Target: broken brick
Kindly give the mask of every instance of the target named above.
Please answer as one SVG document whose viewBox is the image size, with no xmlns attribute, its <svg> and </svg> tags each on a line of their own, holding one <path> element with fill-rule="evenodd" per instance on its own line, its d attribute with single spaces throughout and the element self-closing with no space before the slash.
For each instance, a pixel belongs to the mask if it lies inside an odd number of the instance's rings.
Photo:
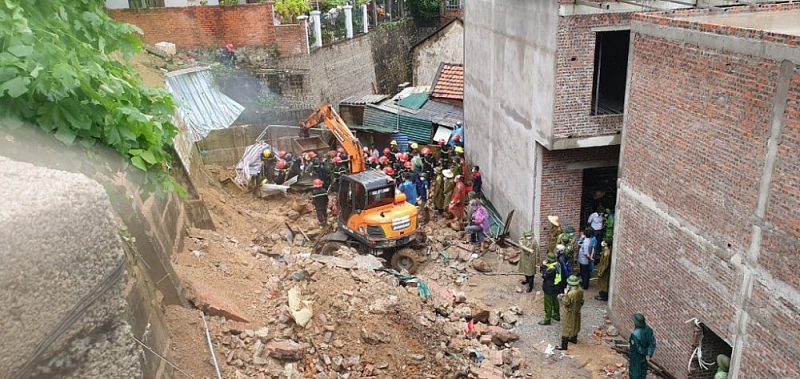
<svg viewBox="0 0 800 379">
<path fill-rule="evenodd" d="M 305 355 L 309 345 L 305 343 L 298 343 L 291 341 L 273 341 L 265 346 L 266 350 L 270 352 L 269 356 L 278 360 L 291 361 L 300 361 Z"/>
</svg>

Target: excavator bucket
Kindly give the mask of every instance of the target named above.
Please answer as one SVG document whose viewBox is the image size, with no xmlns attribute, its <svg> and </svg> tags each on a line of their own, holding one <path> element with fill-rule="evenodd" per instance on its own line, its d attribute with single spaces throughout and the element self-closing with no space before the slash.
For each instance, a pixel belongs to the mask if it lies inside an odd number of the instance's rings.
<svg viewBox="0 0 800 379">
<path fill-rule="evenodd" d="M 313 151 L 327 150 L 330 146 L 326 143 L 318 136 L 313 136 L 308 138 L 304 138 L 298 137 L 293 139 L 293 143 L 294 151 L 298 151 L 302 152 L 314 150 Z"/>
</svg>

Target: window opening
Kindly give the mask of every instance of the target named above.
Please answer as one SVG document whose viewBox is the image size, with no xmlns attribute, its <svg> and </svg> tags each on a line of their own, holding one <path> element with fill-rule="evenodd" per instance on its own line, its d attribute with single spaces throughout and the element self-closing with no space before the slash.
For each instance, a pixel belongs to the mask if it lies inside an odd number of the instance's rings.
<svg viewBox="0 0 800 379">
<path fill-rule="evenodd" d="M 591 115 L 620 114 L 624 112 L 624 105 L 627 75 L 628 54 L 630 37 L 630 30 L 597 32 L 596 36 L 592 104 Z"/>
</svg>

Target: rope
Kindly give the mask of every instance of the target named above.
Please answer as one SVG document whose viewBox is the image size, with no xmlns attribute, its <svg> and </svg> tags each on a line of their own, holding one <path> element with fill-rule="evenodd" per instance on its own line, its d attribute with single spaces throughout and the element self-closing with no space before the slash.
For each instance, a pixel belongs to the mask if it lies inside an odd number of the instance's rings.
<svg viewBox="0 0 800 379">
<path fill-rule="evenodd" d="M 160 355 L 148 346 L 134 337 L 132 335 L 131 337 L 132 339 L 150 352 L 181 373 L 190 378 L 193 379 L 193 377 L 181 369 L 164 357 Z"/>
<path fill-rule="evenodd" d="M 15 379 L 27 378 L 46 350 L 72 326 L 98 298 L 106 292 L 116 284 L 125 272 L 126 260 L 124 254 L 113 270 L 75 305 L 61 320 L 52 331 L 43 338 L 38 344 L 25 363 L 11 378 Z"/>
<path fill-rule="evenodd" d="M 716 364 L 715 362 L 705 362 L 702 358 L 702 343 L 704 336 L 703 331 L 700 320 L 696 318 L 693 318 L 686 321 L 686 323 L 694 322 L 695 326 L 700 330 L 700 336 L 699 340 L 698 345 L 694 350 L 691 356 L 687 365 L 687 371 L 691 373 L 691 365 L 693 360 L 696 355 L 698 364 L 701 369 L 705 370 L 709 370 L 712 366 Z"/>
</svg>

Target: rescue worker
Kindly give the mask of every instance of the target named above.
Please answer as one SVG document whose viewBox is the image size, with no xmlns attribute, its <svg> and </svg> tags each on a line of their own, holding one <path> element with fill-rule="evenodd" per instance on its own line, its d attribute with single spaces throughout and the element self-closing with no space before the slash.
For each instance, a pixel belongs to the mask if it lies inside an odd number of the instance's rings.
<svg viewBox="0 0 800 379">
<path fill-rule="evenodd" d="M 384 156 L 388 159 L 389 163 L 393 164 L 397 159 L 396 154 L 392 152 L 390 148 L 384 148 L 383 152 L 383 156 Z"/>
<path fill-rule="evenodd" d="M 551 225 L 551 229 L 550 236 L 548 242 L 547 253 L 550 254 L 550 253 L 555 254 L 555 247 L 557 244 L 558 237 L 562 234 L 562 229 L 561 231 L 559 217 L 556 215 L 549 215 L 548 219 Z"/>
<path fill-rule="evenodd" d="M 456 134 L 453 136 L 452 145 L 455 147 L 462 147 L 463 149 L 464 145 L 463 142 L 461 140 L 461 136 L 460 134 Z"/>
<path fill-rule="evenodd" d="M 378 158 L 379 166 L 379 168 L 382 170 L 384 168 L 389 166 L 389 160 L 387 156 L 382 156 Z"/>
<path fill-rule="evenodd" d="M 606 240 L 601 241 L 602 250 L 600 263 L 597 267 L 597 281 L 599 289 L 599 295 L 595 296 L 595 299 L 601 301 L 608 301 L 608 296 L 610 276 L 611 249 Z"/>
<path fill-rule="evenodd" d="M 581 328 L 581 309 L 584 303 L 584 292 L 579 286 L 580 282 L 577 276 L 571 275 L 567 280 L 567 287 L 562 298 L 562 306 L 564 307 L 562 329 L 561 345 L 556 349 L 561 350 L 567 350 L 569 342 L 577 343 L 577 336 Z"/>
<path fill-rule="evenodd" d="M 449 168 L 451 158 L 452 148 L 451 146 L 447 145 L 445 139 L 439 139 L 440 150 L 439 161 L 441 166 L 444 168 Z"/>
<path fill-rule="evenodd" d="M 334 159 L 334 166 L 332 176 L 333 174 L 332 181 L 332 188 L 338 193 L 340 181 L 340 177 L 347 174 L 347 166 L 339 156 L 335 156 Z"/>
<path fill-rule="evenodd" d="M 448 145 L 452 147 L 457 145 L 458 140 L 458 146 L 464 146 L 463 141 L 464 127 L 462 121 L 457 121 L 455 127 L 455 129 L 450 133 Z"/>
<path fill-rule="evenodd" d="M 422 223 L 425 224 L 430 221 L 430 217 L 429 210 L 427 204 L 430 188 L 430 183 L 427 178 L 427 173 L 423 172 L 417 177 L 415 185 L 419 199 L 418 203 L 419 207 L 422 214 Z"/>
<path fill-rule="evenodd" d="M 564 245 L 565 249 L 564 253 L 570 265 L 574 267 L 575 259 L 575 252 L 577 251 L 578 241 L 578 237 L 575 233 L 575 229 L 571 226 L 567 226 L 564 232 L 560 234 L 556 242 L 556 245 Z"/>
<path fill-rule="evenodd" d="M 648 368 L 648 364 L 655 352 L 656 348 L 656 340 L 653 330 L 646 323 L 645 316 L 640 313 L 635 313 L 632 317 L 635 327 L 629 338 L 629 344 L 630 348 L 629 355 L 629 379 L 646 379 Z"/>
<path fill-rule="evenodd" d="M 399 172 L 399 176 L 402 178 L 403 175 L 408 174 L 412 176 L 412 181 L 415 180 L 415 175 L 413 175 L 413 171 L 412 170 L 413 166 L 410 161 L 405 161 L 399 169 L 398 172 Z"/>
<path fill-rule="evenodd" d="M 401 175 L 403 181 L 398 187 L 399 191 L 406 195 L 406 201 L 411 204 L 416 206 L 417 202 L 417 192 L 415 182 L 414 184 L 412 180 L 412 176 L 410 172 L 406 172 Z"/>
<path fill-rule="evenodd" d="M 388 166 L 383 169 L 384 173 L 393 178 L 394 178 L 395 174 L 395 173 L 392 167 L 388 167 Z"/>
<path fill-rule="evenodd" d="M 477 166 L 473 166 L 472 173 L 472 191 L 476 193 L 479 197 L 482 196 L 482 179 L 479 166 L 475 165 Z"/>
<path fill-rule="evenodd" d="M 320 179 L 314 179 L 313 184 L 313 188 L 311 193 L 311 197 L 316 213 L 318 221 L 322 227 L 327 226 L 327 215 L 328 195 L 327 191 L 323 187 L 323 181 Z"/>
<path fill-rule="evenodd" d="M 557 257 L 555 253 L 548 253 L 545 260 L 540 267 L 540 270 L 543 281 L 542 289 L 544 293 L 544 302 L 545 318 L 541 321 L 537 323 L 540 325 L 550 325 L 552 320 L 561 321 L 558 297 L 562 290 L 562 279 L 561 266 L 557 261 Z"/>
<path fill-rule="evenodd" d="M 275 184 L 282 184 L 288 179 L 287 174 L 288 176 L 291 167 L 287 167 L 286 160 L 281 159 L 276 162 L 276 167 Z"/>
<path fill-rule="evenodd" d="M 604 238 L 609 245 L 613 245 L 614 223 L 614 211 L 607 207 L 605 210 L 606 217 L 605 222 L 605 231 Z"/>
<path fill-rule="evenodd" d="M 301 166 L 301 161 L 290 152 L 286 152 L 285 159 L 289 168 L 288 179 L 290 179 L 301 174 L 302 171 Z"/>
<path fill-rule="evenodd" d="M 397 155 L 395 154 L 399 153 L 398 146 L 398 144 L 396 140 L 392 140 L 389 145 L 390 145 L 389 148 L 391 153 Z"/>
<path fill-rule="evenodd" d="M 423 171 L 426 172 L 429 178 L 432 178 L 433 173 L 436 162 L 429 148 L 425 147 L 421 151 L 423 163 Z"/>
<path fill-rule="evenodd" d="M 441 168 L 437 167 L 434 170 L 434 176 L 433 180 L 431 184 L 431 197 L 433 209 L 440 214 L 444 207 L 444 177 Z"/>
<path fill-rule="evenodd" d="M 380 170 L 380 166 L 378 162 L 378 159 L 372 156 L 371 155 L 367 161 L 370 168 L 374 170 Z"/>
<path fill-rule="evenodd" d="M 455 185 L 453 191 L 451 200 L 448 207 L 448 212 L 453 215 L 454 219 L 451 227 L 455 230 L 460 231 L 464 229 L 463 224 L 466 195 L 466 186 L 463 179 L 463 176 L 459 175 L 455 177 Z"/>
<path fill-rule="evenodd" d="M 452 169 L 455 175 L 463 175 L 466 171 L 466 163 L 465 159 L 463 155 L 464 151 L 463 147 L 457 146 L 455 148 L 455 155 L 453 158 Z"/>
<path fill-rule="evenodd" d="M 418 176 L 420 174 L 425 171 L 425 169 L 423 159 L 419 154 L 413 154 L 412 152 L 412 157 L 410 160 L 412 167 L 411 169 L 414 174 Z"/>
<path fill-rule="evenodd" d="M 419 145 L 415 142 L 414 142 L 410 144 L 410 153 L 413 155 L 417 155 L 419 152 Z"/>
<path fill-rule="evenodd" d="M 369 161 L 372 156 L 368 147 L 363 147 L 363 156 L 365 161 Z"/>
<path fill-rule="evenodd" d="M 444 178 L 444 183 L 443 190 L 444 194 L 442 208 L 443 208 L 449 204 L 452 197 L 455 186 L 455 182 L 454 179 L 455 175 L 449 169 L 441 170 Z"/>
<path fill-rule="evenodd" d="M 262 167 L 262 178 L 267 178 L 270 182 L 274 182 L 275 177 L 274 172 L 275 166 L 277 159 L 275 155 L 269 147 L 263 150 L 261 157 Z"/>
<path fill-rule="evenodd" d="M 538 250 L 538 244 L 532 239 L 532 230 L 526 230 L 523 234 L 523 238 L 519 238 L 519 244 L 522 248 L 522 252 L 518 266 L 518 272 L 522 273 L 526 278 L 520 283 L 527 286 L 526 292 L 532 292 L 533 288 L 536 271 Z"/>
<path fill-rule="evenodd" d="M 344 149 L 345 148 L 340 147 L 336 149 L 337 153 L 337 156 L 340 157 L 345 166 L 349 166 L 350 162 L 350 160 L 349 156 Z"/>
</svg>

